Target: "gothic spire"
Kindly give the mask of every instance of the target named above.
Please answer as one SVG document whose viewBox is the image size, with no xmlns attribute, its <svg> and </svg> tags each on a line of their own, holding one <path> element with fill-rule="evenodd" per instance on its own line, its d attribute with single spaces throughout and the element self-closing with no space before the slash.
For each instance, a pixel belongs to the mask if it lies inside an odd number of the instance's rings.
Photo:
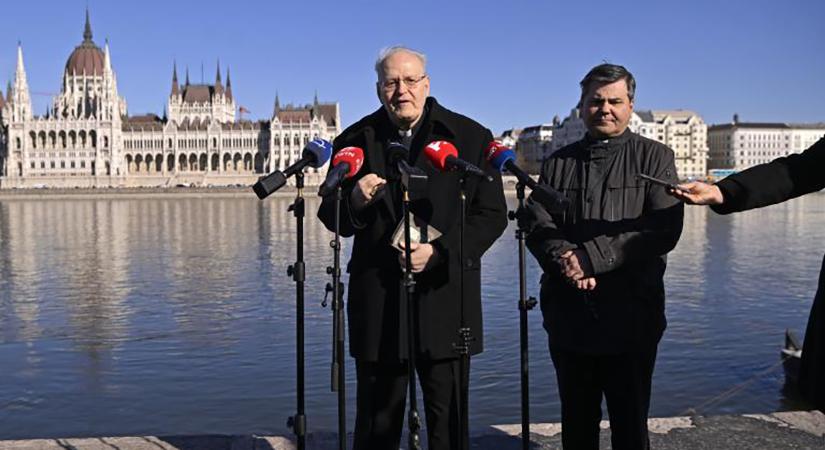
<svg viewBox="0 0 825 450">
<path fill-rule="evenodd" d="M 189 70 L 187 65 L 186 69 L 185 80 L 185 85 L 187 88 L 190 84 L 189 75 Z"/>
<path fill-rule="evenodd" d="M 107 76 L 111 74 L 111 64 L 110 53 L 109 49 L 108 38 L 105 39 L 104 52 L 104 75 L 108 75 Z"/>
<path fill-rule="evenodd" d="M 86 18 L 83 36 L 84 40 L 83 42 L 86 43 L 92 43 L 92 37 L 93 37 L 90 23 L 89 10 L 87 6 L 86 11 Z"/>
<path fill-rule="evenodd" d="M 277 91 L 276 90 L 276 95 L 274 108 L 273 117 L 277 116 L 279 114 L 280 110 L 280 106 L 279 95 Z"/>
<path fill-rule="evenodd" d="M 232 98 L 231 82 L 230 77 L 230 71 L 229 67 L 227 67 L 227 71 L 226 80 L 227 78 L 226 87 L 226 97 L 231 100 Z"/>
<path fill-rule="evenodd" d="M 224 90 L 222 84 L 221 76 L 220 71 L 220 62 L 218 58 L 217 64 L 215 84 L 215 87 L 214 87 L 216 95 L 223 96 L 224 92 Z"/>
<path fill-rule="evenodd" d="M 173 72 L 172 83 L 172 87 L 171 91 L 172 95 L 178 95 L 179 93 L 179 88 L 177 75 L 176 66 L 176 61 L 174 61 L 173 64 Z"/>
</svg>

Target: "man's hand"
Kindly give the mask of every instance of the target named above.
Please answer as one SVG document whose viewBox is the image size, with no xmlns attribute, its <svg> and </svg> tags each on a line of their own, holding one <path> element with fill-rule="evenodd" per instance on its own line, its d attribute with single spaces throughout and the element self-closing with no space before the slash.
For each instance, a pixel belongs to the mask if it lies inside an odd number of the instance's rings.
<svg viewBox="0 0 825 450">
<path fill-rule="evenodd" d="M 579 249 L 568 251 L 561 255 L 559 262 L 561 266 L 561 274 L 571 282 L 577 282 L 587 277 L 592 271 L 592 267 L 588 256 L 585 250 Z"/>
<path fill-rule="evenodd" d="M 574 282 L 577 288 L 581 290 L 585 290 L 590 291 L 594 290 L 596 287 L 596 277 L 587 277 L 589 278 L 584 278 Z"/>
<path fill-rule="evenodd" d="M 428 243 L 423 244 L 415 243 L 411 243 L 410 251 L 411 255 L 411 269 L 413 273 L 419 273 L 432 267 L 438 262 L 439 256 L 434 247 Z M 404 242 L 400 243 L 402 251 L 399 256 L 398 260 L 403 270 L 404 269 L 406 259 L 404 250 Z"/>
<path fill-rule="evenodd" d="M 373 201 L 378 193 L 386 186 L 386 180 L 373 173 L 370 173 L 361 178 L 353 189 L 350 198 L 351 206 L 357 210 L 362 209 Z"/>
<path fill-rule="evenodd" d="M 679 185 L 679 189 L 667 189 L 668 193 L 674 197 L 688 204 L 701 205 L 718 205 L 723 203 L 724 199 L 720 189 L 717 186 L 697 181 Z"/>
</svg>

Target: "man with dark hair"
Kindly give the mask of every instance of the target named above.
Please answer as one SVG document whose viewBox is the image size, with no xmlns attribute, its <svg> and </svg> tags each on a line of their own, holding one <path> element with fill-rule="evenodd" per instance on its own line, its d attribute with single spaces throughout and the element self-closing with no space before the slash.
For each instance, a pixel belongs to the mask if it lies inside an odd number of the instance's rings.
<svg viewBox="0 0 825 450">
<path fill-rule="evenodd" d="M 426 56 L 406 47 L 391 47 L 381 52 L 375 66 L 377 80 L 376 91 L 382 107 L 343 131 L 333 144 L 336 151 L 351 145 L 364 149 L 364 162 L 360 172 L 342 184 L 344 203 L 341 209 L 341 235 L 354 237 L 351 258 L 346 268 L 349 274 L 348 321 L 350 352 L 355 359 L 357 382 L 357 407 L 353 448 L 369 450 L 398 449 L 403 422 L 407 383 L 407 308 L 402 279 L 405 256 L 390 244 L 394 232 L 403 218 L 400 182 L 392 179 L 393 163 L 387 155 L 390 142 L 401 142 L 410 149 L 408 162 L 428 174 L 426 193 L 411 203 L 412 213 L 443 234 L 432 242 L 411 244 L 411 264 L 416 280 L 413 308 L 418 327 L 410 333 L 417 347 L 416 366 L 423 394 L 429 449 L 459 449 L 459 383 L 468 383 L 467 372 L 461 374 L 456 348 L 462 313 L 474 339 L 469 345 L 469 354 L 482 352 L 482 335 L 480 265 L 481 257 L 506 228 L 506 208 L 500 176 L 488 167 L 482 152 L 493 138 L 491 132 L 473 120 L 444 108 L 429 94 L 430 80 L 426 72 Z M 467 198 L 463 262 L 459 257 L 459 211 L 460 173 L 441 173 L 428 163 L 423 151 L 425 145 L 438 140 L 450 141 L 458 149 L 459 157 L 487 170 L 493 181 L 471 178 L 463 185 Z M 317 215 L 330 230 L 334 226 L 335 210 L 332 198 L 324 198 Z M 463 301 L 460 282 L 464 278 Z"/>
<path fill-rule="evenodd" d="M 666 265 L 666 254 L 676 246 L 682 230 L 683 206 L 660 186 L 645 183 L 635 177 L 639 172 L 676 183 L 677 177 L 672 150 L 662 144 L 637 135 L 627 129 L 633 112 L 635 83 L 633 76 L 621 65 L 603 64 L 593 68 L 581 82 L 581 115 L 588 131 L 582 140 L 562 148 L 545 160 L 539 180 L 564 194 L 571 202 L 567 212 L 551 214 L 530 198 L 519 219 L 528 231 L 527 246 L 542 267 L 541 305 L 552 359 L 555 366 L 562 409 L 562 442 L 566 449 L 598 449 L 602 395 L 606 400 L 611 428 L 612 449 L 648 449 L 647 420 L 653 371 L 658 343 L 665 328 L 663 277 Z"/>
</svg>

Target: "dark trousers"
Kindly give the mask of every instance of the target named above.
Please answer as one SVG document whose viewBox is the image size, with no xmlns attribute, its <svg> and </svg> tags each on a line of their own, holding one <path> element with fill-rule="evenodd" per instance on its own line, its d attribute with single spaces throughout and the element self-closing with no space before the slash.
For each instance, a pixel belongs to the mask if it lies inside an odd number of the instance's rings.
<svg viewBox="0 0 825 450">
<path fill-rule="evenodd" d="M 551 348 L 551 356 L 556 370 L 562 409 L 562 441 L 564 449 L 575 450 L 599 450 L 599 424 L 602 418 L 601 401 L 604 394 L 610 421 L 612 450 L 640 450 L 649 449 L 647 422 L 651 389 L 651 383 L 656 354 L 656 345 L 638 352 L 613 355 L 591 355 Z"/>
<path fill-rule="evenodd" d="M 356 361 L 357 389 L 357 407 L 353 449 L 358 450 L 367 450 L 398 449 L 404 420 L 408 386 L 407 363 L 391 363 Z M 419 359 L 415 362 L 421 389 L 419 393 L 423 395 L 428 444 L 429 450 L 458 449 L 459 417 L 459 401 L 458 394 L 459 366 L 458 359 L 430 360 Z"/>
</svg>

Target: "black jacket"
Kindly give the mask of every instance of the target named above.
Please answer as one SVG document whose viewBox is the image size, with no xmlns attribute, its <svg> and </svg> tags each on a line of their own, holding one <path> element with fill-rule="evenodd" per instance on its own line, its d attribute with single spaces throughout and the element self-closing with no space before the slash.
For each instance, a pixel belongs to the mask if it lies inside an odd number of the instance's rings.
<svg viewBox="0 0 825 450">
<path fill-rule="evenodd" d="M 410 146 L 411 164 L 423 169 L 429 177 L 427 196 L 412 203 L 412 211 L 444 234 L 433 243 L 441 258 L 440 264 L 416 276 L 417 306 L 419 325 L 417 346 L 421 356 L 437 359 L 457 356 L 454 350 L 461 314 L 459 271 L 463 269 L 465 280 L 464 305 L 465 319 L 475 339 L 469 350 L 474 354 L 483 350 L 480 281 L 480 258 L 506 228 L 506 208 L 500 176 L 484 160 L 483 151 L 492 139 L 490 131 L 468 118 L 441 107 L 434 98 L 428 98 L 423 121 Z M 386 194 L 355 217 L 347 201 L 357 180 L 370 172 L 389 179 L 385 150 L 389 141 L 397 140 L 397 133 L 385 110 L 381 108 L 348 128 L 334 141 L 335 151 L 347 146 L 361 147 L 365 153 L 365 162 L 359 173 L 344 182 L 341 226 L 342 236 L 354 236 L 351 259 L 347 266 L 349 278 L 348 310 L 350 350 L 353 357 L 366 361 L 407 359 L 406 305 L 403 301 L 402 271 L 398 262 L 398 251 L 390 246 L 391 235 L 402 218 L 398 182 L 391 182 Z M 492 182 L 470 178 L 466 184 L 468 210 L 465 225 L 465 262 L 458 261 L 459 243 L 459 173 L 440 173 L 428 162 L 422 148 L 434 140 L 450 140 L 457 148 L 461 158 L 485 169 L 493 178 Z M 334 225 L 334 200 L 330 197 L 323 200 L 317 215 L 331 231 Z"/>
<path fill-rule="evenodd" d="M 790 155 L 727 177 L 716 184 L 723 193 L 724 203 L 711 208 L 718 213 L 725 214 L 752 209 L 774 204 L 825 188 L 825 137 L 802 153 Z M 806 330 L 799 379 L 799 385 L 807 400 L 820 410 L 825 411 L 825 259 L 823 259 L 817 292 L 814 299 Z"/>
<path fill-rule="evenodd" d="M 664 145 L 627 131 L 620 136 L 606 141 L 595 141 L 589 137 L 558 150 L 545 161 L 539 181 L 557 189 L 572 202 L 567 211 L 560 214 L 550 214 L 530 198 L 521 217 L 521 225 L 528 231 L 527 246 L 543 268 L 541 301 L 545 324 L 552 347 L 591 353 L 611 353 L 628 351 L 640 345 L 657 343 L 665 327 L 663 277 L 666 265 L 666 254 L 676 246 L 682 229 L 683 207 L 660 186 L 648 184 L 635 176 L 639 173 L 677 182 L 673 151 Z M 588 254 L 597 283 L 595 291 L 581 291 L 568 284 L 560 273 L 559 256 L 571 249 L 584 249 Z"/>
</svg>

